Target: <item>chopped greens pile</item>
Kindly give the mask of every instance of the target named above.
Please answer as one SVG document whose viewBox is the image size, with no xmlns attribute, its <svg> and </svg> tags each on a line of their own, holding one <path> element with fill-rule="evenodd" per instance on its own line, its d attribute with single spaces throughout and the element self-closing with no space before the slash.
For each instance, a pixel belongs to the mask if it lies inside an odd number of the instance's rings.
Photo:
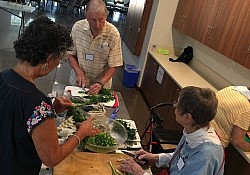
<svg viewBox="0 0 250 175">
<path fill-rule="evenodd" d="M 130 123 L 129 123 L 126 121 L 120 119 L 116 119 L 116 121 L 123 125 L 127 131 L 128 136 L 127 140 L 132 140 L 136 139 L 136 134 L 137 130 L 131 127 Z"/>
<path fill-rule="evenodd" d="M 90 95 L 82 97 L 72 97 L 71 99 L 73 103 L 80 105 L 87 105 L 96 104 L 101 102 L 106 103 L 104 102 L 108 102 L 114 99 L 114 97 L 112 93 L 112 91 L 113 90 L 104 88 L 102 89 L 101 90 L 98 95 Z M 80 91 L 77 93 L 85 93 L 81 91 Z"/>
<path fill-rule="evenodd" d="M 67 116 L 72 116 L 73 119 L 75 123 L 81 122 L 87 119 L 88 118 L 88 114 L 80 107 L 76 106 L 73 106 L 69 108 L 67 112 Z"/>
<path fill-rule="evenodd" d="M 94 145 L 101 146 L 105 147 L 112 146 L 116 145 L 116 142 L 114 138 L 112 137 L 111 136 L 109 133 L 105 132 L 100 132 L 102 133 L 96 134 L 96 135 L 92 137 L 88 137 L 86 140 L 86 143 L 92 144 Z"/>
<path fill-rule="evenodd" d="M 105 132 L 102 132 L 97 134 L 96 135 L 91 137 L 87 137 L 84 139 L 82 141 L 78 148 L 81 150 L 85 150 L 85 146 L 86 144 L 90 144 L 98 146 L 106 147 L 118 145 L 117 144 L 115 140 L 109 133 Z"/>
</svg>

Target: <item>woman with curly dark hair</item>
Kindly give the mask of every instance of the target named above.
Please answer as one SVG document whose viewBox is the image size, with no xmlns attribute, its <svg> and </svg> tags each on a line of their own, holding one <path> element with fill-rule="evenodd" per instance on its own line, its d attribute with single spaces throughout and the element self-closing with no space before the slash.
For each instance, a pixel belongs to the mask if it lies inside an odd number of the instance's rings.
<svg viewBox="0 0 250 175">
<path fill-rule="evenodd" d="M 19 61 L 12 69 L 8 69 L 0 73 L 0 128 L 0 165 L 2 174 L 9 175 L 23 174 L 28 175 L 38 175 L 42 164 L 52 167 L 58 164 L 72 152 L 84 137 L 94 135 L 96 131 L 93 127 L 92 117 L 82 123 L 76 133 L 63 144 L 59 145 L 55 118 L 57 113 L 61 112 L 72 105 L 70 100 L 62 97 L 58 97 L 53 104 L 49 98 L 36 88 L 34 83 L 35 79 L 46 75 L 52 71 L 58 65 L 60 61 L 66 58 L 66 51 L 72 46 L 72 40 L 68 31 L 66 28 L 51 21 L 48 17 L 42 16 L 32 22 L 18 40 L 14 42 L 14 47 L 16 52 L 16 56 Z"/>
</svg>

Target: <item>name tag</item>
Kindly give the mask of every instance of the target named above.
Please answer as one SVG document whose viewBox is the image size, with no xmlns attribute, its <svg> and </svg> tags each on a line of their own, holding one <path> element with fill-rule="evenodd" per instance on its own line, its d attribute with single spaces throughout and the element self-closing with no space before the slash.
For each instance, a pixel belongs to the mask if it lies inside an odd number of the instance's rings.
<svg viewBox="0 0 250 175">
<path fill-rule="evenodd" d="M 94 56 L 91 54 L 85 54 L 85 59 L 89 61 L 93 61 L 94 60 Z"/>
<path fill-rule="evenodd" d="M 180 157 L 177 163 L 177 167 L 179 171 L 184 167 L 184 162 L 182 158 Z"/>
</svg>

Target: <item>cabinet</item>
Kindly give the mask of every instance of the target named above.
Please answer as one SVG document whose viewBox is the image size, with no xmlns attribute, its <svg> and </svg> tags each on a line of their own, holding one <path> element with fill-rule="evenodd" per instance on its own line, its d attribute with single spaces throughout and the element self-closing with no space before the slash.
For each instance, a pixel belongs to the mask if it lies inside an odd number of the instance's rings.
<svg viewBox="0 0 250 175">
<path fill-rule="evenodd" d="M 153 0 L 130 0 L 126 21 L 122 38 L 124 42 L 132 53 L 135 55 L 139 56 L 140 55 L 144 39 L 149 18 L 153 2 Z"/>
<path fill-rule="evenodd" d="M 173 103 L 178 97 L 178 92 L 180 88 L 164 70 L 164 72 L 162 82 L 160 83 L 156 80 L 158 70 L 160 65 L 158 63 L 150 54 L 148 56 L 146 65 L 145 70 L 143 76 L 141 87 L 142 94 L 143 94 L 146 100 L 147 104 L 151 107 L 155 105 L 160 103 L 167 102 Z M 164 106 L 155 110 L 161 117 L 164 120 L 162 124 L 164 128 L 171 129 L 177 129 L 181 131 L 182 131 L 182 127 L 175 121 L 174 107 Z"/>
<path fill-rule="evenodd" d="M 249 69 L 250 69 L 250 1 L 246 1 L 249 3 L 245 6 L 242 5 L 239 11 L 239 15 L 240 17 L 235 23 L 233 32 L 231 32 L 235 35 L 231 37 L 230 36 L 228 42 L 231 43 L 232 43 L 230 46 L 231 47 L 225 48 L 225 46 L 223 52 L 227 53 L 224 55 L 228 56 L 232 56 L 233 59 L 240 64 L 243 65 Z"/>
<path fill-rule="evenodd" d="M 230 175 L 234 174 L 241 175 L 245 175 L 249 174 L 250 170 L 250 168 L 249 161 L 248 161 L 243 157 L 242 156 L 238 150 L 231 144 L 229 144 L 225 149 L 226 158 L 224 168 L 224 175 Z"/>
<path fill-rule="evenodd" d="M 240 0 L 234 1 L 236 0 L 190 0 L 192 1 L 184 0 L 180 0 L 177 9 L 175 17 L 173 24 L 173 27 L 201 42 L 213 49 L 221 53 L 248 68 L 250 68 L 249 54 L 250 50 L 249 46 L 250 44 L 249 36 L 250 30 L 249 24 L 250 18 L 249 12 L 250 6 L 250 1 Z M 197 11 L 193 16 L 192 13 L 194 10 L 194 6 Z M 184 17 L 180 17 L 180 13 L 184 13 Z M 191 29 L 187 26 L 192 24 Z M 185 19 L 185 24 L 183 24 L 183 19 Z"/>
<path fill-rule="evenodd" d="M 214 22 L 216 17 L 218 13 L 218 10 L 222 1 L 218 0 L 203 0 L 204 2 L 202 7 L 201 8 L 201 13 L 197 21 L 197 25 L 194 31 L 195 39 L 209 46 L 211 46 L 214 41 L 215 43 L 215 39 L 217 38 L 214 37 L 215 31 Z M 193 6 L 196 6 L 196 3 L 193 3 Z M 186 31 L 183 32 L 186 33 Z"/>
<path fill-rule="evenodd" d="M 164 83 L 160 84 L 157 82 L 156 78 L 159 66 L 159 64 L 150 56 L 148 56 L 145 69 L 143 76 L 143 78 L 141 88 L 142 91 L 145 96 L 149 106 L 151 107 L 157 104 L 158 103 L 160 103 L 160 99 L 159 99 L 161 96 L 159 92 L 161 92 L 162 87 Z M 164 82 L 166 78 L 164 78 L 167 75 L 164 75 L 163 80 L 163 82 Z"/>
<path fill-rule="evenodd" d="M 185 33 L 195 38 L 196 38 L 194 31 L 196 28 L 198 19 L 201 13 L 202 8 L 204 1 L 205 0 L 179 0 L 179 2 L 177 8 L 178 9 L 176 12 L 173 23 L 173 27 L 174 27 L 180 31 Z M 195 6 L 193 5 L 195 2 Z"/>
</svg>

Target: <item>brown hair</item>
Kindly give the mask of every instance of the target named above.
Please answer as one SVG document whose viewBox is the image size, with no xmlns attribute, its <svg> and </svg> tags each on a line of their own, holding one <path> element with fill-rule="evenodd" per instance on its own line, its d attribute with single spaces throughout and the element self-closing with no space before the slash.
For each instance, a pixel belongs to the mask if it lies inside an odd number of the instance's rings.
<svg viewBox="0 0 250 175">
<path fill-rule="evenodd" d="M 210 121 L 215 117 L 217 111 L 218 101 L 215 92 L 210 89 L 206 88 L 202 88 L 191 86 L 190 86 L 183 88 L 179 93 L 178 103 L 177 104 L 177 108 L 181 111 L 181 115 L 185 114 L 186 113 L 190 113 L 195 123 L 201 127 L 205 127 L 208 126 Z"/>
</svg>

